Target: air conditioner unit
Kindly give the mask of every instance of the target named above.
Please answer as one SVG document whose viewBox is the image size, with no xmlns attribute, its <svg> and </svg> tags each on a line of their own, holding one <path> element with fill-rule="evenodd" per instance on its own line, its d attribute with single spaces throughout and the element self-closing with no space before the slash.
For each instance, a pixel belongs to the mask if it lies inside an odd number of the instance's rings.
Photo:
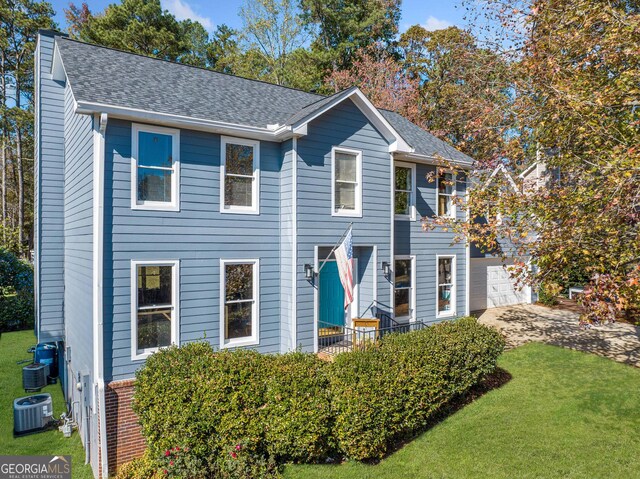
<svg viewBox="0 0 640 479">
<path fill-rule="evenodd" d="M 53 421 L 53 409 L 51 396 L 49 393 L 19 398 L 14 400 L 14 436 L 22 435 L 43 430 Z"/>
<path fill-rule="evenodd" d="M 49 364 L 33 363 L 23 367 L 23 388 L 27 391 L 38 391 L 47 385 L 47 378 L 49 374 Z"/>
</svg>

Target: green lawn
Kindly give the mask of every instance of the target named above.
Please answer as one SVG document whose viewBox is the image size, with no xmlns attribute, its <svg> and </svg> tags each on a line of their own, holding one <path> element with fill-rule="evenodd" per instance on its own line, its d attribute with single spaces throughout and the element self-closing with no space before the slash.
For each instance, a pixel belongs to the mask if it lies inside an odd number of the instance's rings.
<svg viewBox="0 0 640 479">
<path fill-rule="evenodd" d="M 640 478 L 640 370 L 596 356 L 536 343 L 531 343 L 503 354 L 499 364 L 512 375 L 512 379 L 500 388 L 489 392 L 446 419 L 377 465 L 367 465 L 351 462 L 338 465 L 288 466 L 285 472 L 287 479 L 300 478 L 308 479 L 375 478 L 386 479 L 411 478 Z"/>
<path fill-rule="evenodd" d="M 72 478 L 94 478 L 89 465 L 84 465 L 85 456 L 78 433 L 74 432 L 72 438 L 65 438 L 57 429 L 18 438 L 13 438 L 13 399 L 29 395 L 22 388 L 22 365 L 15 364 L 20 360 L 27 359 L 31 357 L 26 351 L 31 346 L 35 344 L 36 340 L 32 331 L 23 331 L 19 332 L 3 333 L 0 337 L 0 454 L 7 455 L 72 455 Z M 65 405 L 60 384 L 48 386 L 41 391 L 51 394 L 54 407 L 54 414 L 57 419 L 64 410 Z"/>
</svg>

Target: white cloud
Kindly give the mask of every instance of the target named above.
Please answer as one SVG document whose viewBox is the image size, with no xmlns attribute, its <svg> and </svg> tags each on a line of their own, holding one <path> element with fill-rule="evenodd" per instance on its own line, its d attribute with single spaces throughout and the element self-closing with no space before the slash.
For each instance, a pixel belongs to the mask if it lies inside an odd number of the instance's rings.
<svg viewBox="0 0 640 479">
<path fill-rule="evenodd" d="M 179 20 L 189 19 L 201 23 L 208 31 L 212 30 L 214 26 L 212 21 L 210 18 L 197 14 L 193 9 L 186 1 L 178 0 L 163 0 L 162 5 Z"/>
<path fill-rule="evenodd" d="M 446 20 L 439 19 L 433 16 L 429 16 L 425 22 L 421 26 L 428 31 L 432 31 L 436 30 L 445 29 L 453 25 L 452 23 Z M 180 1 L 176 0 L 174 1 Z"/>
</svg>

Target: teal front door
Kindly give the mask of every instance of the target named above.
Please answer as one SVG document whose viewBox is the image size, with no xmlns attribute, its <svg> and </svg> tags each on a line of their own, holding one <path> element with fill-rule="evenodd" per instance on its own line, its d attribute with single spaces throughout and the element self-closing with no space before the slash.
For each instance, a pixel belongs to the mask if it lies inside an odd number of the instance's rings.
<svg viewBox="0 0 640 479">
<path fill-rule="evenodd" d="M 336 261 L 327 261 L 320 272 L 319 277 L 319 327 L 324 328 L 336 326 L 343 327 L 345 323 L 344 298 L 344 290 L 340 281 L 337 264 Z"/>
</svg>

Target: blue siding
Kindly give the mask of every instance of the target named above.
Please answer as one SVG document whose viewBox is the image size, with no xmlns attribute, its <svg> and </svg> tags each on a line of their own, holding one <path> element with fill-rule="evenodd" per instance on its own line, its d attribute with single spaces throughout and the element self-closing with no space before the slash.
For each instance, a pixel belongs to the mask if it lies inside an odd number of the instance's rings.
<svg viewBox="0 0 640 479">
<path fill-rule="evenodd" d="M 260 215 L 223 214 L 219 212 L 220 186 L 220 136 L 213 134 L 184 130 L 180 134 L 180 212 L 131 210 L 130 158 L 131 154 L 131 123 L 113 119 L 108 124 L 106 135 L 105 172 L 105 277 L 104 281 L 105 351 L 105 379 L 122 379 L 131 377 L 143 361 L 131 361 L 131 305 L 130 260 L 180 260 L 180 343 L 207 337 L 215 347 L 219 345 L 219 324 L 220 258 L 235 259 L 260 259 L 260 344 L 257 349 L 263 352 L 277 352 L 281 349 L 280 332 L 280 194 L 281 144 L 261 141 Z"/>
<path fill-rule="evenodd" d="M 97 417 L 91 407 L 83 407 L 83 395 L 92 395 L 92 390 L 84 390 L 80 392 L 73 386 L 78 375 L 90 377 L 88 384 L 93 384 L 93 279 L 93 120 L 91 116 L 74 114 L 74 98 L 68 84 L 65 90 L 64 128 L 65 148 L 64 179 L 64 300 L 65 340 L 71 352 L 67 365 L 69 377 L 73 378 L 67 390 L 69 403 L 77 401 L 80 405 L 76 411 L 80 416 L 76 418 L 86 444 L 94 445 L 98 443 L 97 428 Z M 90 459 L 94 471 L 98 470 L 98 447 L 89 447 Z M 87 417 L 91 426 L 87 429 Z"/>
<path fill-rule="evenodd" d="M 292 268 L 295 268 L 293 258 L 293 251 L 294 213 L 293 209 L 294 205 L 293 198 L 294 189 L 293 164 L 294 160 L 293 141 L 289 140 L 283 143 L 281 154 L 283 158 L 280 180 L 280 233 L 281 237 L 280 250 L 280 269 L 281 273 L 280 284 L 280 313 L 281 323 L 280 327 L 281 341 L 280 347 L 281 353 L 296 348 L 295 342 L 292 338 L 293 330 L 292 320 L 293 316 L 294 299 L 292 293 L 293 283 Z"/>
<path fill-rule="evenodd" d="M 353 103 L 348 100 L 308 124 L 308 135 L 298 140 L 298 152 L 300 159 L 298 166 L 298 263 L 313 263 L 315 246 L 333 246 L 349 223 L 353 221 L 353 247 L 377 245 L 378 262 L 391 260 L 390 245 L 391 231 L 390 212 L 391 204 L 390 181 L 391 161 L 387 142 Z M 337 217 L 331 216 L 331 150 L 335 145 L 362 151 L 363 213 L 362 218 Z M 304 279 L 302 268 L 298 267 L 297 315 L 297 343 L 307 350 L 314 350 L 314 287 Z M 389 308 L 391 304 L 391 290 L 389 282 L 379 273 L 377 288 L 378 303 L 383 307 Z"/>
<path fill-rule="evenodd" d="M 37 328 L 40 342 L 64 339 L 63 304 L 64 282 L 63 274 L 64 252 L 64 197 L 64 85 L 51 79 L 50 74 L 53 56 L 54 40 L 52 36 L 40 35 L 39 39 L 36 78 L 36 95 L 35 156 L 35 209 L 34 214 L 35 232 L 36 310 Z"/>
<path fill-rule="evenodd" d="M 464 243 L 453 243 L 454 235 L 450 232 L 446 232 L 439 228 L 428 231 L 423 231 L 421 217 L 433 217 L 437 208 L 436 181 L 430 182 L 426 176 L 435 171 L 435 167 L 430 165 L 416 164 L 416 207 L 417 211 L 416 220 L 395 219 L 395 255 L 416 255 L 416 319 L 429 323 L 436 322 L 442 320 L 436 318 L 436 297 L 437 293 L 436 282 L 436 255 L 456 255 L 456 315 L 464 315 L 466 308 L 466 248 Z M 466 184 L 464 175 L 458 174 L 456 191 L 459 196 L 465 196 Z M 466 212 L 458 207 L 456 212 L 459 219 L 464 219 Z"/>
</svg>

